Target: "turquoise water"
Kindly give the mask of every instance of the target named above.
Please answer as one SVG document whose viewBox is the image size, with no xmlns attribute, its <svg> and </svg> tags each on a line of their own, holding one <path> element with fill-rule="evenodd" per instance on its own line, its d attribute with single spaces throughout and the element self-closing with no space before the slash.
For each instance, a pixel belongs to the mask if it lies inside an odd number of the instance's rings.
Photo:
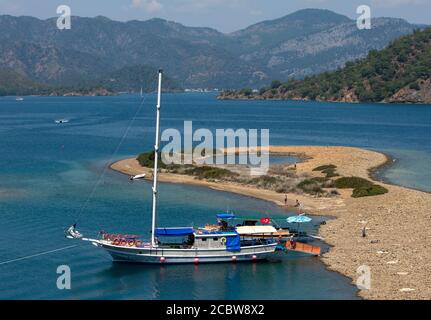
<svg viewBox="0 0 431 320">
<path fill-rule="evenodd" d="M 0 98 L 0 231 L 4 239 L 0 248 L 0 262 L 35 254 L 75 244 L 63 238 L 63 230 L 79 216 L 79 229 L 89 236 L 102 229 L 111 232 L 149 235 L 150 186 L 147 182 L 129 183 L 126 177 L 105 169 L 110 162 L 152 148 L 154 136 L 154 97 L 150 95 L 118 151 L 119 143 L 140 103 L 135 96 L 115 97 L 83 97 L 77 98 L 29 97 L 20 103 L 9 97 Z M 260 299 L 354 299 L 357 291 L 344 276 L 326 270 L 318 259 L 280 255 L 276 261 L 259 264 L 233 264 L 156 267 L 113 264 L 105 253 L 89 245 L 6 264 L 0 264 L 0 299 Z M 350 145 L 385 151 L 397 159 L 395 166 L 385 171 L 384 177 L 398 184 L 431 190 L 431 106 L 325 104 L 297 102 L 273 102 L 217 101 L 213 94 L 168 94 L 163 97 L 162 128 L 182 128 L 184 120 L 193 120 L 194 128 L 270 128 L 271 144 Z M 227 193 L 189 186 L 161 184 L 159 225 L 199 225 L 213 220 L 214 215 L 228 209 L 244 215 L 271 215 L 283 217 L 287 214 L 270 203 Z M 56 268 L 60 265 L 70 265 L 72 273 L 72 291 L 61 291 L 56 288 Z M 69 124 L 56 125 L 54 119 L 69 118 Z"/>
</svg>

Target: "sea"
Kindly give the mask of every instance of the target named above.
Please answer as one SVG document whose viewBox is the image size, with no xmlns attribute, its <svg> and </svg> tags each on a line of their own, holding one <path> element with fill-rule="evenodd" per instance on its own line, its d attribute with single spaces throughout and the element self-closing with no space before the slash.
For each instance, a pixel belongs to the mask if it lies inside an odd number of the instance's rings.
<svg viewBox="0 0 431 320">
<path fill-rule="evenodd" d="M 230 299 L 234 300 L 321 299 L 358 299 L 355 281 L 327 269 L 319 258 L 279 253 L 270 261 L 259 263 L 234 263 L 207 265 L 152 266 L 114 263 L 108 254 L 87 243 L 65 239 L 63 231 L 77 220 L 79 232 L 94 238 L 101 229 L 111 233 L 136 234 L 148 238 L 150 229 L 151 185 L 147 182 L 129 182 L 128 177 L 108 169 L 111 163 L 152 149 L 154 144 L 156 95 L 150 94 L 141 99 L 138 95 L 124 95 L 112 97 L 25 97 L 24 101 L 16 101 L 14 97 L 0 97 L 0 233 L 2 237 L 0 248 L 0 299 L 162 299 Z M 431 192 L 431 105 L 357 104 L 286 101 L 218 101 L 215 93 L 171 93 L 163 95 L 161 115 L 162 130 L 174 127 L 182 132 L 185 121 L 192 121 L 194 129 L 206 128 L 213 132 L 217 129 L 270 129 L 270 145 L 335 145 L 359 147 L 384 152 L 391 157 L 392 164 L 378 173 L 378 178 L 392 183 Z M 258 217 L 270 216 L 282 220 L 294 214 L 265 201 L 200 187 L 161 183 L 159 193 L 159 226 L 197 226 L 215 222 L 216 214 L 230 211 L 238 215 Z M 303 228 L 311 233 L 317 233 L 319 226 L 332 215 L 329 211 L 326 217 L 314 217 L 313 222 Z M 70 272 L 70 289 L 63 289 L 58 284 L 65 266 Z M 274 158 L 271 163 L 294 162 L 292 158 Z M 55 123 L 60 119 L 66 119 L 65 123 Z M 327 251 L 329 246 L 320 243 Z"/>
</svg>

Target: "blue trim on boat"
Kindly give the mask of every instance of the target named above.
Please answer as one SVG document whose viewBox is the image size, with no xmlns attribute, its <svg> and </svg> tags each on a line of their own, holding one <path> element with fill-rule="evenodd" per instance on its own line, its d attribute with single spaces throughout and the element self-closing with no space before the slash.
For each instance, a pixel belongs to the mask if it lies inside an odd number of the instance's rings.
<svg viewBox="0 0 431 320">
<path fill-rule="evenodd" d="M 163 237 L 161 236 L 168 237 L 177 237 L 190 235 L 194 233 L 194 229 L 190 227 L 185 227 L 187 228 L 157 228 L 155 232 L 155 235 L 158 237 Z"/>
</svg>

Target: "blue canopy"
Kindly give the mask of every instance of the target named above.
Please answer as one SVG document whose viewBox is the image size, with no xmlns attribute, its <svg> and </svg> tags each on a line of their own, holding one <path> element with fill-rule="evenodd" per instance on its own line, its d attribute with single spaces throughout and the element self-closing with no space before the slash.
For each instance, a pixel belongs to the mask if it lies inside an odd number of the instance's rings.
<svg viewBox="0 0 431 320">
<path fill-rule="evenodd" d="M 232 213 L 221 213 L 223 214 L 218 214 L 217 217 L 219 219 L 231 219 L 235 218 L 235 215 Z"/>
<path fill-rule="evenodd" d="M 157 228 L 155 232 L 155 235 L 158 237 L 164 236 L 167 237 L 178 237 L 185 236 L 193 234 L 194 231 L 193 228 L 189 227 L 184 227 L 186 228 Z"/>
<path fill-rule="evenodd" d="M 226 237 L 226 250 L 232 252 L 239 251 L 241 250 L 240 241 L 240 237 L 237 233 L 237 235 L 229 236 Z"/>
<path fill-rule="evenodd" d="M 307 223 L 312 221 L 312 219 L 303 215 L 297 215 L 299 216 L 295 216 L 287 218 L 287 222 L 290 223 Z"/>
</svg>

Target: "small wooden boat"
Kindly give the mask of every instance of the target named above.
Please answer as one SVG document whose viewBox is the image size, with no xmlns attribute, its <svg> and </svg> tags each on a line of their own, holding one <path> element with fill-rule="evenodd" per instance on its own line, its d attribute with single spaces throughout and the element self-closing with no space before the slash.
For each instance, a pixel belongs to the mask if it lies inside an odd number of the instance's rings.
<svg viewBox="0 0 431 320">
<path fill-rule="evenodd" d="M 292 251 L 311 255 L 318 256 L 321 254 L 321 249 L 320 247 L 295 241 L 286 241 L 285 246 L 285 247 L 288 251 Z"/>
</svg>

